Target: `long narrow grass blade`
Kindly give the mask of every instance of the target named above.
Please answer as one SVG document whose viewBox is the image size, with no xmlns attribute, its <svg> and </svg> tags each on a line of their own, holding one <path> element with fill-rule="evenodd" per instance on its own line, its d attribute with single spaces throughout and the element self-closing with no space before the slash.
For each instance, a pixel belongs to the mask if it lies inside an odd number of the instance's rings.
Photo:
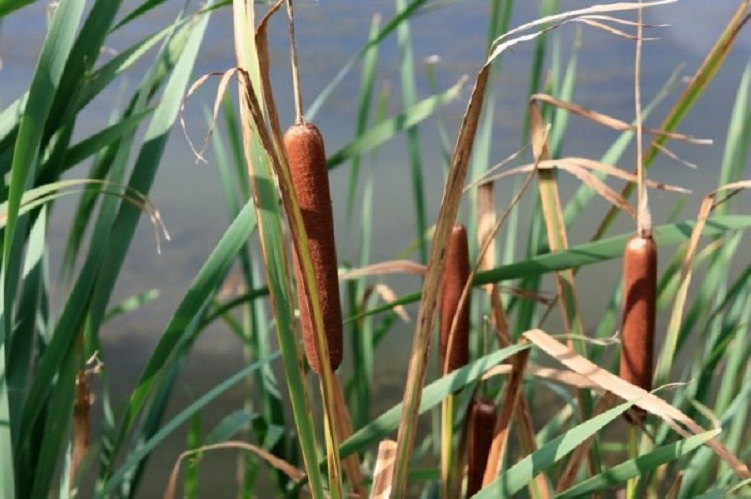
<svg viewBox="0 0 751 499">
<path fill-rule="evenodd" d="M 599 431 L 606 425 L 615 420 L 628 410 L 633 405 L 629 402 L 620 405 L 602 414 L 584 422 L 542 446 L 533 454 L 522 459 L 511 467 L 474 497 L 478 499 L 487 499 L 499 497 L 513 497 L 537 475 L 544 472 L 586 440 Z"/>
<path fill-rule="evenodd" d="M 147 441 L 130 453 L 120 467 L 109 479 L 101 492 L 102 496 L 107 497 L 120 483 L 131 470 L 168 437 L 212 401 L 244 380 L 249 375 L 262 368 L 279 357 L 279 353 L 275 353 L 267 357 L 245 367 L 216 386 L 200 397 L 175 416 Z"/>
<path fill-rule="evenodd" d="M 371 36 L 367 44 L 342 67 L 329 84 L 326 86 L 309 107 L 305 114 L 311 120 L 315 117 L 323 104 L 333 91 L 355 65 L 367 52 L 372 47 L 379 44 L 386 37 L 399 27 L 401 23 L 415 15 L 428 0 L 414 0 L 402 10 L 396 13 L 393 18 L 389 20 L 376 36 Z"/>
<path fill-rule="evenodd" d="M 46 122 L 63 75 L 64 66 L 72 47 L 85 2 L 78 0 L 67 2 L 57 10 L 49 33 L 45 40 L 31 85 L 29 96 L 19 127 L 19 132 L 15 142 L 8 197 L 8 218 L 4 235 L 3 254 L 3 274 L 8 277 L 11 255 L 21 196 L 28 185 L 30 179 L 34 178 L 41 155 L 39 149 L 42 140 L 43 126 Z M 14 297 L 14 288 L 10 282 L 4 282 L 4 292 Z M 12 318 L 5 314 L 6 325 L 9 325 Z M 5 310 L 10 310 L 6 305 Z"/>
<path fill-rule="evenodd" d="M 406 129 L 406 136 L 410 169 L 411 174 L 414 209 L 416 220 L 416 230 L 418 237 L 418 254 L 420 263 L 426 263 L 428 254 L 428 244 L 425 236 L 427 228 L 427 220 L 424 190 L 422 155 L 420 148 L 420 141 L 417 124 Z M 402 99 L 405 106 L 414 106 L 417 102 L 417 94 L 412 46 L 409 23 L 409 19 L 405 19 L 397 28 L 397 35 L 400 52 L 400 75 L 402 87 Z M 404 10 L 406 0 L 396 0 L 396 6 L 398 10 Z"/>
<path fill-rule="evenodd" d="M 617 376 L 597 366 L 540 330 L 533 330 L 523 333 L 525 337 L 548 354 L 569 368 L 597 383 L 601 388 L 610 392 L 625 400 L 629 400 L 635 405 L 662 418 L 670 427 L 683 437 L 705 433 L 704 429 L 689 417 L 660 398 L 648 392 L 621 379 Z M 727 450 L 721 443 L 714 439 L 710 439 L 707 444 L 722 460 L 726 462 L 737 475 L 742 478 L 751 478 L 751 470 Z"/>
<path fill-rule="evenodd" d="M 505 265 L 489 271 L 479 272 L 473 282 L 473 286 L 481 286 L 496 282 L 516 279 L 529 275 L 543 275 L 557 270 L 574 269 L 622 257 L 623 248 L 632 234 L 626 234 L 571 247 L 569 250 L 536 256 L 526 260 Z M 730 231 L 748 229 L 751 225 L 751 216 L 741 215 L 723 215 L 710 217 L 702 231 L 702 237 L 714 237 Z M 688 240 L 695 225 L 696 221 L 686 221 L 674 224 L 667 224 L 653 228 L 653 236 L 658 247 L 681 243 Z M 348 320 L 352 320 L 418 301 L 420 297 L 420 292 L 412 292 L 405 295 L 389 304 L 371 309 L 366 312 Z"/>
<path fill-rule="evenodd" d="M 694 451 L 719 434 L 719 430 L 711 430 L 659 448 L 649 453 L 624 462 L 613 467 L 599 475 L 590 478 L 560 493 L 556 497 L 560 499 L 567 499 L 585 496 L 598 492 L 605 493 L 613 487 L 631 478 L 646 474 L 671 461 L 676 460 Z"/>
<path fill-rule="evenodd" d="M 355 137 L 360 137 L 366 132 L 369 115 L 372 104 L 374 90 L 376 79 L 375 73 L 377 65 L 379 50 L 379 45 L 369 43 L 364 56 L 362 77 L 362 81 L 358 103 L 358 110 Z M 357 155 L 352 158 L 352 163 L 348 188 L 347 193 L 347 203 L 348 223 L 349 223 L 351 215 L 355 210 L 354 202 L 359 178 L 361 156 Z M 373 41 L 377 35 L 381 22 L 381 16 L 377 13 L 372 19 L 369 37 L 369 41 Z"/>
<path fill-rule="evenodd" d="M 444 399 L 451 394 L 477 381 L 490 369 L 507 359 L 531 347 L 527 345 L 515 345 L 490 353 L 447 375 L 425 386 L 417 413 L 422 414 L 437 406 Z M 340 456 L 344 458 L 355 452 L 363 452 L 370 445 L 384 438 L 398 428 L 402 417 L 404 404 L 400 403 L 389 409 L 366 425 L 355 432 L 347 441 L 343 442 L 340 451 Z M 302 481 L 297 484 L 296 491 L 303 485 Z M 321 466 L 326 465 L 322 461 Z"/>
<path fill-rule="evenodd" d="M 568 238 L 555 173 L 544 169 L 538 169 L 539 191 L 543 215 L 547 231 L 547 238 L 551 253 L 568 250 Z M 556 280 L 559 303 L 566 335 L 582 338 L 586 335 L 579 308 L 574 271 L 569 269 L 556 272 Z M 533 154 L 536 162 L 549 159 L 546 128 L 534 96 L 530 100 L 530 122 Z M 593 408 L 590 393 L 585 390 L 577 390 L 577 397 L 581 420 L 588 419 Z M 595 473 L 600 471 L 599 454 L 595 445 L 590 455 L 590 467 Z M 586 356 L 586 347 L 584 341 L 569 339 L 568 344 L 580 355 Z"/>
<path fill-rule="evenodd" d="M 288 275 L 288 265 L 282 220 L 271 162 L 279 163 L 278 148 L 273 145 L 259 101 L 266 103 L 270 96 L 262 95 L 260 99 L 256 93 L 267 90 L 262 70 L 263 54 L 259 53 L 258 42 L 265 43 L 263 32 L 260 37 L 254 36 L 254 7 L 238 0 L 233 2 L 234 12 L 236 57 L 239 64 L 242 127 L 248 175 L 253 185 L 253 193 L 259 227 L 266 279 L 269 285 L 277 332 L 300 446 L 314 497 L 324 497 L 323 481 L 317 466 L 318 454 L 308 388 L 302 372 L 302 358 L 298 346 L 298 336 L 294 318 L 292 295 Z M 306 282 L 310 282 L 310 257 L 306 254 L 301 258 L 306 272 Z M 320 307 L 312 306 L 316 324 L 320 326 Z M 289 190 L 290 181 L 288 175 L 279 185 Z M 317 294 L 314 287 L 308 293 L 317 305 Z M 328 358 L 325 349 L 319 352 L 319 358 Z M 273 125 L 277 135 L 281 135 L 277 123 Z M 295 222 L 300 222 L 298 205 Z M 292 223 L 299 232 L 301 223 Z M 282 4 L 277 3 L 275 10 Z"/>
<path fill-rule="evenodd" d="M 731 195 L 742 189 L 751 189 L 751 181 L 740 181 L 723 186 L 707 195 L 702 202 L 697 218 L 696 224 L 691 234 L 687 251 L 683 261 L 681 272 L 681 283 L 677 293 L 667 329 L 665 344 L 660 353 L 655 374 L 655 385 L 660 385 L 666 382 L 671 371 L 676 353 L 687 296 L 693 273 L 693 267 L 692 263 L 703 228 L 716 202 L 719 195 L 725 191 L 732 191 Z"/>
<path fill-rule="evenodd" d="M 485 488 L 498 476 L 502 463 L 506 456 L 508 444 L 508 439 L 511 429 L 512 418 L 518 407 L 518 398 L 521 391 L 524 374 L 529 356 L 529 350 L 522 352 L 513 359 L 511 375 L 504 388 L 505 392 L 501 406 L 501 410 L 491 445 L 482 483 Z"/>
<path fill-rule="evenodd" d="M 358 137 L 352 142 L 329 156 L 327 161 L 329 169 L 333 169 L 353 157 L 358 156 L 381 145 L 401 132 L 414 126 L 429 117 L 440 107 L 456 99 L 464 85 L 465 79 L 463 78 L 457 83 L 440 94 L 429 97 L 418 102 L 392 117 L 375 125 Z"/>
</svg>

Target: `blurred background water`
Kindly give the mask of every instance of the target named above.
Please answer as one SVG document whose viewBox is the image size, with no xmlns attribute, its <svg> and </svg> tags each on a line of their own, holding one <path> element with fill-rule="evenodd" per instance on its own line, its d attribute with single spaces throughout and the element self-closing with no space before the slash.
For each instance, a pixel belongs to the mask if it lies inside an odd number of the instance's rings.
<svg viewBox="0 0 751 499">
<path fill-rule="evenodd" d="M 155 288 L 160 297 L 136 312 L 111 321 L 106 327 L 106 366 L 112 379 L 118 379 L 126 397 L 159 335 L 198 269 L 229 223 L 216 170 L 210 153 L 208 164 L 197 164 L 181 130 L 175 129 L 150 197 L 156 203 L 172 237 L 157 254 L 152 227 L 144 220 L 138 231 L 114 297 L 115 301 Z M 352 0 L 297 1 L 296 20 L 304 95 L 308 104 L 364 44 L 374 14 L 389 20 L 396 12 L 392 2 Z M 741 74 L 749 60 L 751 33 L 744 31 L 727 62 L 678 131 L 715 141 L 711 146 L 673 144 L 670 148 L 699 167 L 695 171 L 671 160 L 659 159 L 649 176 L 692 189 L 682 215 L 692 217 L 703 194 L 715 186 L 729 115 Z M 432 68 L 443 90 L 465 75 L 475 76 L 485 58 L 488 2 L 477 0 L 440 2 L 412 20 L 411 26 L 419 96 L 430 95 L 425 60 L 438 55 Z M 646 22 L 671 25 L 648 32 L 659 39 L 645 44 L 642 79 L 644 101 L 650 101 L 674 71 L 690 77 L 739 4 L 731 0 L 684 0 L 649 10 Z M 578 30 L 568 25 L 551 36 L 558 37 L 564 63 L 569 58 L 577 31 L 581 41 L 575 102 L 629 122 L 633 117 L 633 43 L 589 28 Z M 405 138 L 398 136 L 362 165 L 373 178 L 375 195 L 372 262 L 393 259 L 413 238 L 415 233 Z M 46 3 L 38 1 L 4 20 L 0 33 L 0 106 L 5 107 L 27 89 L 46 29 Z M 521 145 L 532 44 L 518 46 L 503 57 L 501 75 L 494 88 L 497 96 L 492 162 L 498 162 Z M 230 332 L 216 326 L 202 335 L 187 363 L 181 388 L 175 392 L 174 408 L 182 407 L 242 366 L 240 343 Z M 352 141 L 360 81 L 360 65 L 349 72 L 315 117 L 326 138 L 329 154 Z M 412 325 L 398 328 L 378 351 L 378 408 L 389 406 L 400 399 L 412 331 Z M 234 65 L 229 8 L 213 15 L 195 69 L 195 76 L 229 69 Z M 429 222 L 435 221 L 443 189 L 444 163 L 435 119 L 420 127 Z M 271 39 L 274 90 L 285 125 L 293 121 L 292 90 L 289 81 L 287 33 L 284 15 L 272 22 Z M 356 262 L 359 245 L 357 223 L 347 224 L 345 207 L 349 167 L 343 164 L 331 173 L 339 262 Z M 599 158 L 618 134 L 573 117 L 565 141 L 564 154 Z M 399 49 L 393 35 L 381 44 L 376 92 L 388 92 L 390 114 L 400 111 Z M 110 39 L 115 52 L 170 23 L 184 4 L 170 1 Z M 157 451 L 147 472 L 143 497 L 160 496 L 169 471 L 184 441 L 182 435 Z M 187 134 L 199 144 L 207 131 L 205 112 L 211 105 L 216 90 L 214 78 L 186 103 Z M 211 486 L 212 497 L 227 497 L 234 488 L 225 477 L 234 473 L 228 451 L 221 457 L 206 456 L 202 465 L 202 484 Z M 83 138 L 106 122 L 119 95 L 112 93 L 92 103 L 87 120 L 80 121 L 77 135 Z M 60 256 L 74 201 L 62 199 L 56 207 L 53 229 L 53 256 Z M 459 99 L 438 112 L 454 139 L 471 88 L 466 85 Z M 242 390 L 237 389 L 216 403 L 204 418 L 205 429 L 241 405 Z M 570 234 L 571 244 L 586 242 L 607 205 L 598 202 Z M 593 269 L 584 269 L 579 276 L 580 289 L 612 288 L 618 275 Z M 677 196 L 656 191 L 650 199 L 656 224 L 665 223 Z M 583 295 L 584 314 L 595 326 L 609 293 L 587 293 Z M 516 2 L 512 26 L 538 18 L 539 2 Z M 398 291 L 410 291 L 420 287 L 417 278 L 389 278 L 385 280 Z M 646 122 L 657 127 L 677 95 L 675 91 Z M 123 88 L 135 85 L 144 69 L 143 65 L 122 81 Z M 582 8 L 581 1 L 561 0 L 561 10 Z M 630 169 L 635 162 L 632 150 L 620 165 Z M 509 188 L 498 186 L 498 199 L 511 197 Z M 575 182 L 563 179 L 564 192 L 572 192 Z M 622 219 L 615 230 L 629 231 L 630 223 Z M 70 177 L 84 176 L 86 170 L 78 169 Z"/>
</svg>

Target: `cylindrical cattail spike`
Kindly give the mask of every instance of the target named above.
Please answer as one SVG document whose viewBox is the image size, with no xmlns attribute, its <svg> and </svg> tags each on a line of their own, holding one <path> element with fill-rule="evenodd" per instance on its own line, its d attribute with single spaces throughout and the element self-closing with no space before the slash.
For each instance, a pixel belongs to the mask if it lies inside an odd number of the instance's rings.
<svg viewBox="0 0 751 499">
<path fill-rule="evenodd" d="M 294 125 L 287 130 L 284 136 L 285 147 L 287 152 L 292 180 L 308 238 L 310 256 L 317 286 L 327 343 L 331 369 L 336 371 L 342 360 L 342 317 L 339 293 L 333 215 L 323 138 L 315 125 L 308 123 Z M 320 373 L 320 366 L 315 346 L 314 327 L 311 315 L 307 309 L 300 266 L 295 252 L 294 265 L 305 349 L 309 365 L 314 372 Z"/>
<path fill-rule="evenodd" d="M 622 344 L 620 366 L 620 377 L 625 380 L 647 391 L 651 390 L 653 370 L 653 357 L 656 304 L 657 252 L 655 243 L 651 236 L 636 235 L 628 241 L 624 251 L 623 263 L 623 289 Z M 643 410 L 636 408 L 627 419 L 633 423 L 640 423 L 647 415 Z"/>
<path fill-rule="evenodd" d="M 497 416 L 496 408 L 492 402 L 478 398 L 471 403 L 468 413 L 469 420 L 468 425 L 468 473 L 467 492 L 466 497 L 470 497 L 478 492 L 482 487 L 483 479 L 489 453 L 493 438 Z"/>
<path fill-rule="evenodd" d="M 470 322 L 469 318 L 470 304 L 469 295 L 460 310 L 459 303 L 463 289 L 470 276 L 470 265 L 468 251 L 468 243 L 466 229 L 458 224 L 453 227 L 448 243 L 445 266 L 442 283 L 440 349 L 439 356 L 441 373 L 446 374 L 467 364 L 469 359 L 469 346 L 468 341 Z M 457 316 L 457 326 L 452 340 L 450 337 L 452 323 Z"/>
</svg>

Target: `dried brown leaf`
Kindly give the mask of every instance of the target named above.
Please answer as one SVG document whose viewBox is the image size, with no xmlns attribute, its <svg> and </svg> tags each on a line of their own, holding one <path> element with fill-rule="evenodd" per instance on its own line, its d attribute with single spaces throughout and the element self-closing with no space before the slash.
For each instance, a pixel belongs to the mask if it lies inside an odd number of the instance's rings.
<svg viewBox="0 0 751 499">
<path fill-rule="evenodd" d="M 362 277 L 390 274 L 406 274 L 415 275 L 421 277 L 425 275 L 427 270 L 427 266 L 407 260 L 392 260 L 369 265 L 340 273 L 339 278 L 341 281 L 355 279 Z"/>
<path fill-rule="evenodd" d="M 603 114 L 580 105 L 559 100 L 547 94 L 538 93 L 534 94 L 529 98 L 533 101 L 539 101 L 567 111 L 578 116 L 588 119 L 600 125 L 619 131 L 636 131 L 637 127 L 619 119 Z M 689 135 L 672 132 L 667 132 L 662 130 L 644 127 L 643 132 L 675 140 L 683 141 L 694 144 L 708 145 L 712 143 L 712 139 L 699 139 Z"/>
<path fill-rule="evenodd" d="M 181 453 L 174 465 L 164 494 L 165 499 L 174 499 L 180 467 L 184 459 L 193 455 L 215 450 L 228 449 L 241 449 L 249 451 L 253 453 L 273 467 L 286 475 L 293 481 L 298 481 L 305 477 L 305 473 L 284 460 L 274 455 L 261 447 L 246 442 L 238 441 L 229 441 L 216 444 L 203 446 L 198 448 L 185 451 Z"/>
<path fill-rule="evenodd" d="M 581 356 L 540 329 L 524 332 L 523 336 L 549 355 L 573 371 L 578 373 L 596 384 L 602 389 L 610 392 L 624 400 L 631 401 L 637 406 L 661 418 L 679 434 L 684 437 L 700 434 L 707 431 L 682 412 L 662 399 L 640 388 L 625 381 Z M 739 477 L 746 479 L 751 478 L 751 470 L 714 438 L 706 443 Z"/>
<path fill-rule="evenodd" d="M 393 467 L 395 463 L 397 443 L 393 440 L 383 440 L 379 444 L 375 467 L 373 474 L 373 482 L 370 499 L 390 499 L 391 497 Z"/>
<path fill-rule="evenodd" d="M 386 303 L 392 303 L 398 299 L 398 296 L 388 285 L 381 283 L 373 285 L 372 290 L 380 296 Z M 403 305 L 399 305 L 393 308 L 393 310 L 406 324 L 412 322 L 406 310 L 406 309 Z"/>
<path fill-rule="evenodd" d="M 512 370 L 511 375 L 504 387 L 504 396 L 501 405 L 501 411 L 499 415 L 489 453 L 482 483 L 484 487 L 491 483 L 497 477 L 502 462 L 506 454 L 512 419 L 516 409 L 521 388 L 523 384 L 524 374 L 529 356 L 529 350 L 525 350 L 514 356 L 511 364 Z"/>
<path fill-rule="evenodd" d="M 526 373 L 533 376 L 557 382 L 564 385 L 579 389 L 590 389 L 602 392 L 599 386 L 592 382 L 587 378 L 569 370 L 564 370 L 541 366 L 534 364 L 527 364 Z M 512 366 L 509 364 L 502 364 L 489 369 L 482 377 L 483 380 L 489 379 L 496 376 L 506 376 L 512 372 Z"/>
</svg>

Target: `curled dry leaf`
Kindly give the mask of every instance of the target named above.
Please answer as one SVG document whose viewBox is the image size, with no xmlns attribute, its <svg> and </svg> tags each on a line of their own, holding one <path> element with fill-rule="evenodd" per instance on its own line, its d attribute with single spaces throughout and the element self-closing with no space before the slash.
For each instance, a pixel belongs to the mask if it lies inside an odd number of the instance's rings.
<svg viewBox="0 0 751 499">
<path fill-rule="evenodd" d="M 398 299 L 398 296 L 388 285 L 380 283 L 373 286 L 372 290 L 379 295 L 382 299 L 388 303 L 392 303 Z M 403 305 L 398 305 L 392 309 L 406 323 L 410 323 L 411 320 Z"/>
<path fill-rule="evenodd" d="M 651 2 L 620 2 L 593 6 L 576 10 L 568 11 L 553 15 L 540 18 L 508 31 L 499 37 L 493 42 L 488 59 L 488 63 L 513 46 L 521 42 L 531 40 L 542 34 L 563 24 L 574 21 L 579 18 L 611 12 L 618 12 L 629 11 L 677 2 L 677 0 L 659 0 Z M 519 35 L 519 33 L 543 26 L 540 31 L 527 35 Z M 624 23 L 620 18 L 612 22 Z"/>
<path fill-rule="evenodd" d="M 240 449 L 250 451 L 276 469 L 282 472 L 294 481 L 298 481 L 305 477 L 305 473 L 284 460 L 276 456 L 262 448 L 250 443 L 239 441 L 229 441 L 216 444 L 208 445 L 182 452 L 175 463 L 172 470 L 164 495 L 165 499 L 170 499 L 174 498 L 181 464 L 188 457 L 205 452 L 224 449 Z"/>
<path fill-rule="evenodd" d="M 543 170 L 559 168 L 575 176 L 615 207 L 623 211 L 635 219 L 638 211 L 619 193 L 611 188 L 587 170 L 593 170 L 620 178 L 630 182 L 637 182 L 636 176 L 619 168 L 586 158 L 570 157 L 554 160 L 542 160 L 536 163 L 519 166 L 488 177 L 486 181 L 495 181 L 511 175 L 532 172 L 536 169 Z M 671 192 L 684 193 L 691 192 L 681 187 L 647 180 L 646 185 L 650 187 Z"/>
<path fill-rule="evenodd" d="M 542 102 L 567 111 L 576 115 L 590 120 L 601 125 L 617 131 L 636 131 L 637 127 L 619 119 L 603 114 L 580 105 L 559 100 L 547 94 L 538 93 L 531 96 L 529 100 Z M 644 127 L 643 132 L 669 139 L 682 141 L 694 144 L 707 145 L 712 143 L 712 139 L 699 139 L 686 134 L 682 134 Z"/>
<path fill-rule="evenodd" d="M 487 175 L 482 179 L 485 181 L 495 181 L 510 175 L 530 172 L 536 167 L 540 169 L 550 169 L 560 167 L 568 171 L 567 167 L 577 167 L 598 172 L 624 180 L 630 183 L 636 184 L 637 180 L 637 175 L 609 164 L 587 158 L 573 156 L 550 160 L 543 160 L 538 163 L 527 164 L 492 175 Z M 684 193 L 690 193 L 691 191 L 681 187 L 654 181 L 647 180 L 645 184 L 649 187 L 669 192 Z M 497 170 L 497 166 L 495 166 L 488 172 Z"/>
</svg>

